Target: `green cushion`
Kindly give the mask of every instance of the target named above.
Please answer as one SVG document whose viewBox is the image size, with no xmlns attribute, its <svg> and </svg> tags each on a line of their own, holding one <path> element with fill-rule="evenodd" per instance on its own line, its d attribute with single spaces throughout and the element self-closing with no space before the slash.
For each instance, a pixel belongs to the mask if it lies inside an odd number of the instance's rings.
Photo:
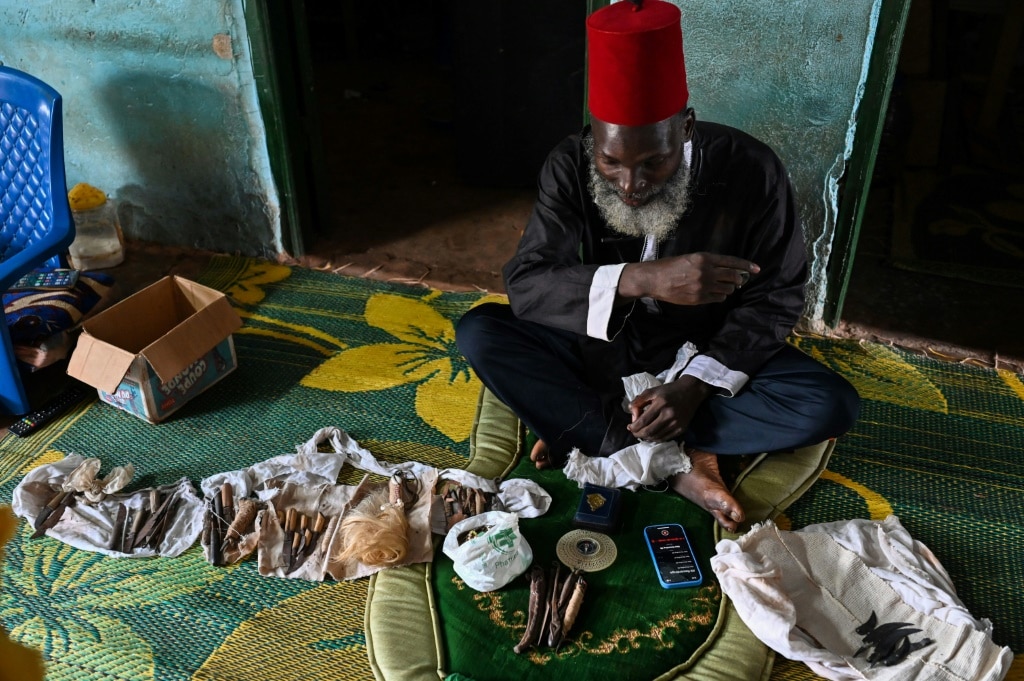
<svg viewBox="0 0 1024 681">
<path fill-rule="evenodd" d="M 419 565 L 378 572 L 371 579 L 367 603 L 365 627 L 370 664 L 377 679 L 398 680 L 421 680 L 445 678 L 442 632 L 434 598 L 431 565 Z M 759 457 L 738 476 L 733 491 L 747 513 L 749 524 L 775 518 L 804 493 L 823 472 L 834 447 L 833 440 L 792 452 Z M 756 681 L 769 678 L 774 654 L 756 638 L 736 614 L 729 600 L 723 595 L 715 628 L 691 658 L 657 678 L 661 680 L 680 679 L 695 681 Z M 514 466 L 525 443 L 523 426 L 509 409 L 484 388 L 481 393 L 471 439 L 471 454 L 467 469 L 481 476 L 503 478 Z M 735 536 L 716 527 L 716 539 Z"/>
<path fill-rule="evenodd" d="M 421 680 L 443 678 L 442 663 L 441 629 L 433 593 L 432 564 L 421 564 L 377 572 L 370 580 L 365 617 L 366 643 L 370 664 L 376 678 L 390 681 Z M 517 417 L 488 390 L 483 389 L 479 396 L 475 420 L 471 432 L 471 457 L 466 469 L 484 478 L 503 478 L 514 466 L 518 453 L 522 449 L 525 431 Z"/>
<path fill-rule="evenodd" d="M 401 680 L 421 680 L 443 678 L 442 665 L 441 633 L 433 596 L 431 564 L 425 563 L 378 572 L 371 577 L 367 599 L 364 625 L 369 662 L 376 679 Z"/>
</svg>

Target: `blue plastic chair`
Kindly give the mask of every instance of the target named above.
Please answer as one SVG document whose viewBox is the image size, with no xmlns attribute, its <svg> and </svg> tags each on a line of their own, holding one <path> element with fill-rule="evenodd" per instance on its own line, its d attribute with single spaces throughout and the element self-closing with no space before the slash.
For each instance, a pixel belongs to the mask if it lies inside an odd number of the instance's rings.
<svg viewBox="0 0 1024 681">
<path fill-rule="evenodd" d="M 8 67 L 0 66 L 0 222 L 0 292 L 5 292 L 23 275 L 37 268 L 66 266 L 65 254 L 74 237 L 74 225 L 67 196 L 64 163 L 61 97 L 56 90 L 32 76 Z M 0 323 L 0 412 L 19 415 L 31 411 L 6 323 Z"/>
</svg>

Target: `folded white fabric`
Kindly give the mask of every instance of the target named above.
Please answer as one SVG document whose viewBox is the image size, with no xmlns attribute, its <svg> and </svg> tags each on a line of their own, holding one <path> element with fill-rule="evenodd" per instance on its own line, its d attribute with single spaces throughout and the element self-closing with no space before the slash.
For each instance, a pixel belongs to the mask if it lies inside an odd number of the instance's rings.
<svg viewBox="0 0 1024 681">
<path fill-rule="evenodd" d="M 828 679 L 971 680 L 996 681 L 1005 677 L 1014 656 L 1009 648 L 997 646 L 991 639 L 991 622 L 974 618 L 958 599 L 949 576 L 931 551 L 911 537 L 894 515 L 881 522 L 854 520 L 810 526 L 795 532 L 783 531 L 768 520 L 737 540 L 720 540 L 711 563 L 724 591 L 734 603 L 738 614 L 760 640 L 787 658 L 804 662 L 816 673 Z M 878 625 L 903 622 L 920 631 L 907 636 L 912 642 L 933 641 L 890 666 L 870 662 L 864 634 L 857 631 L 874 614 Z"/>
</svg>

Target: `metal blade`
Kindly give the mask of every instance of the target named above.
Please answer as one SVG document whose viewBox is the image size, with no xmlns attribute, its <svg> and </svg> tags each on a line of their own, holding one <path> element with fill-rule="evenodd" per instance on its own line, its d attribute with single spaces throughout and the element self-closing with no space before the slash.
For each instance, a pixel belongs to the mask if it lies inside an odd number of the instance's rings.
<svg viewBox="0 0 1024 681">
<path fill-rule="evenodd" d="M 153 511 L 133 540 L 132 549 L 137 548 L 149 541 L 151 534 L 156 526 L 160 523 L 166 512 L 172 500 L 176 498 L 176 493 L 170 493 L 163 501 L 157 509 Z"/>
<path fill-rule="evenodd" d="M 35 539 L 42 537 L 48 530 L 57 524 L 67 507 L 73 505 L 76 498 L 74 493 L 64 493 L 56 507 L 39 524 L 35 531 L 30 538 Z"/>
<path fill-rule="evenodd" d="M 107 549 L 114 551 L 120 551 L 122 545 L 127 519 L 127 509 L 124 503 L 119 503 L 117 512 L 113 527 L 113 533 Z"/>
<path fill-rule="evenodd" d="M 41 508 L 36 517 L 33 524 L 33 529 L 38 530 L 64 498 L 70 492 L 59 490 L 48 500 L 46 505 Z"/>
<path fill-rule="evenodd" d="M 295 509 L 288 508 L 285 515 L 284 534 L 284 544 L 283 549 L 286 565 L 286 574 L 292 570 L 295 562 L 294 540 L 296 525 Z"/>
</svg>

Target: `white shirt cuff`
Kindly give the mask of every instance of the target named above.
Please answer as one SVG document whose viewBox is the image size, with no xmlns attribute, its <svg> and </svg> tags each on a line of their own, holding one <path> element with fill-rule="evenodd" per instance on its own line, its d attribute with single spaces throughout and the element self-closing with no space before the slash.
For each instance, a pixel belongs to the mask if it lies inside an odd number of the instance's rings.
<svg viewBox="0 0 1024 681">
<path fill-rule="evenodd" d="M 589 305 L 587 319 L 587 335 L 594 338 L 609 341 L 608 330 L 614 303 L 616 299 L 619 280 L 626 263 L 612 264 L 598 267 L 593 278 L 589 294 Z"/>
<path fill-rule="evenodd" d="M 680 375 L 691 375 L 716 388 L 727 397 L 732 397 L 745 385 L 749 378 L 745 373 L 729 369 L 716 360 L 706 355 L 698 355 L 693 358 Z"/>
</svg>

